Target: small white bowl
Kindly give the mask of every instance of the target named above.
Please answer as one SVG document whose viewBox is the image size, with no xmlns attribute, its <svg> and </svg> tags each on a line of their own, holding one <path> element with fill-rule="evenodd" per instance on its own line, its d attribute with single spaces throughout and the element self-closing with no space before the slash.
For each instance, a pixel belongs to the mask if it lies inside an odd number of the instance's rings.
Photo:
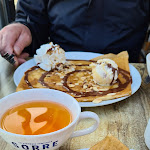
<svg viewBox="0 0 150 150">
<path fill-rule="evenodd" d="M 150 118 L 149 120 L 145 130 L 144 136 L 145 142 L 148 148 L 150 149 Z"/>
<path fill-rule="evenodd" d="M 148 53 L 146 57 L 146 62 L 148 74 L 150 77 L 150 53 Z"/>
</svg>

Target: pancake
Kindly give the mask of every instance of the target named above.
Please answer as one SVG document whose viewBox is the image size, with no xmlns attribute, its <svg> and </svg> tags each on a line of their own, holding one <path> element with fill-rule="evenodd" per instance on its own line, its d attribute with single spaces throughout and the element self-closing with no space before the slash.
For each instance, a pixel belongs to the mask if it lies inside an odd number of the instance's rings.
<svg viewBox="0 0 150 150">
<path fill-rule="evenodd" d="M 89 149 L 90 150 L 129 150 L 129 148 L 128 148 L 116 138 L 114 136 L 110 135 L 107 136 L 101 141 L 96 144 Z"/>
<path fill-rule="evenodd" d="M 131 85 L 132 79 L 130 75 L 129 65 L 128 60 L 128 52 L 124 51 L 116 55 L 114 54 L 108 54 L 97 57 L 91 60 L 67 60 L 67 64 L 63 65 L 64 64 L 60 64 L 55 68 L 50 71 L 45 71 L 37 66 L 35 66 L 26 71 L 19 84 L 16 90 L 17 91 L 19 91 L 34 88 L 47 88 L 59 90 L 67 93 L 74 97 L 77 101 L 82 102 L 91 102 L 98 103 L 105 100 L 109 100 L 118 98 L 131 95 L 132 91 L 131 90 Z M 119 73 L 117 81 L 115 84 L 108 86 L 101 86 L 97 84 L 93 81 L 92 73 L 92 69 L 89 65 L 97 60 L 107 58 L 114 60 L 118 66 Z"/>
</svg>

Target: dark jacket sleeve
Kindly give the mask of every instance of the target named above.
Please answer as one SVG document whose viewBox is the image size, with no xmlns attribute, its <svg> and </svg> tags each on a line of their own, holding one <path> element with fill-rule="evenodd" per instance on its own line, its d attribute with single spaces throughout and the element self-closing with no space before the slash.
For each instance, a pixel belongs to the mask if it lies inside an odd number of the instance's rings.
<svg viewBox="0 0 150 150">
<path fill-rule="evenodd" d="M 36 50 L 36 49 L 40 47 L 40 45 L 44 44 L 48 42 L 49 31 L 49 27 L 47 11 L 47 0 L 19 0 L 17 6 L 16 17 L 15 22 L 19 22 L 25 25 L 30 29 L 32 36 L 32 42 L 30 46 L 26 48 L 25 49 L 24 51 L 28 52 L 32 57 Z"/>
</svg>

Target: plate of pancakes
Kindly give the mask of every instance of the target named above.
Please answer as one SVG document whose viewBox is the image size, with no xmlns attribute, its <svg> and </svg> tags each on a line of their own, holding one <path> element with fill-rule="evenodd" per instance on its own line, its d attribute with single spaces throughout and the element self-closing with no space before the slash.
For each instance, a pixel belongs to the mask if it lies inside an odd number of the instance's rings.
<svg viewBox="0 0 150 150">
<path fill-rule="evenodd" d="M 141 78 L 140 74 L 136 68 L 128 62 L 128 52 L 124 51 L 118 54 L 111 54 L 113 53 L 103 55 L 101 54 L 90 52 L 64 52 L 69 65 L 63 66 L 63 70 L 61 71 L 54 69 L 50 71 L 45 71 L 38 67 L 33 58 L 27 61 L 16 69 L 13 76 L 15 85 L 17 86 L 16 91 L 19 91 L 34 88 L 47 88 L 59 90 L 67 93 L 74 97 L 79 103 L 81 107 L 93 107 L 106 105 L 118 102 L 127 98 L 132 95 L 140 88 L 141 82 Z M 105 58 L 115 61 L 118 66 L 119 72 L 118 78 L 116 83 L 112 85 L 108 86 L 102 86 L 98 85 L 94 82 L 92 78 L 92 71 L 89 65 L 94 62 L 95 63 L 100 59 L 107 59 Z"/>
</svg>

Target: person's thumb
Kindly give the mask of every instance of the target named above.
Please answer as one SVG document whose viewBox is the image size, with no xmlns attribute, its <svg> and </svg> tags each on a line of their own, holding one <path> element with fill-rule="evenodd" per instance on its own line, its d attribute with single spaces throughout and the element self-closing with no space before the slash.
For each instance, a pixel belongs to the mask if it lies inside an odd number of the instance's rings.
<svg viewBox="0 0 150 150">
<path fill-rule="evenodd" d="M 30 45 L 32 40 L 31 35 L 32 34 L 22 33 L 21 33 L 19 37 L 14 46 L 14 53 L 19 56 L 22 52 L 24 48 Z"/>
</svg>

